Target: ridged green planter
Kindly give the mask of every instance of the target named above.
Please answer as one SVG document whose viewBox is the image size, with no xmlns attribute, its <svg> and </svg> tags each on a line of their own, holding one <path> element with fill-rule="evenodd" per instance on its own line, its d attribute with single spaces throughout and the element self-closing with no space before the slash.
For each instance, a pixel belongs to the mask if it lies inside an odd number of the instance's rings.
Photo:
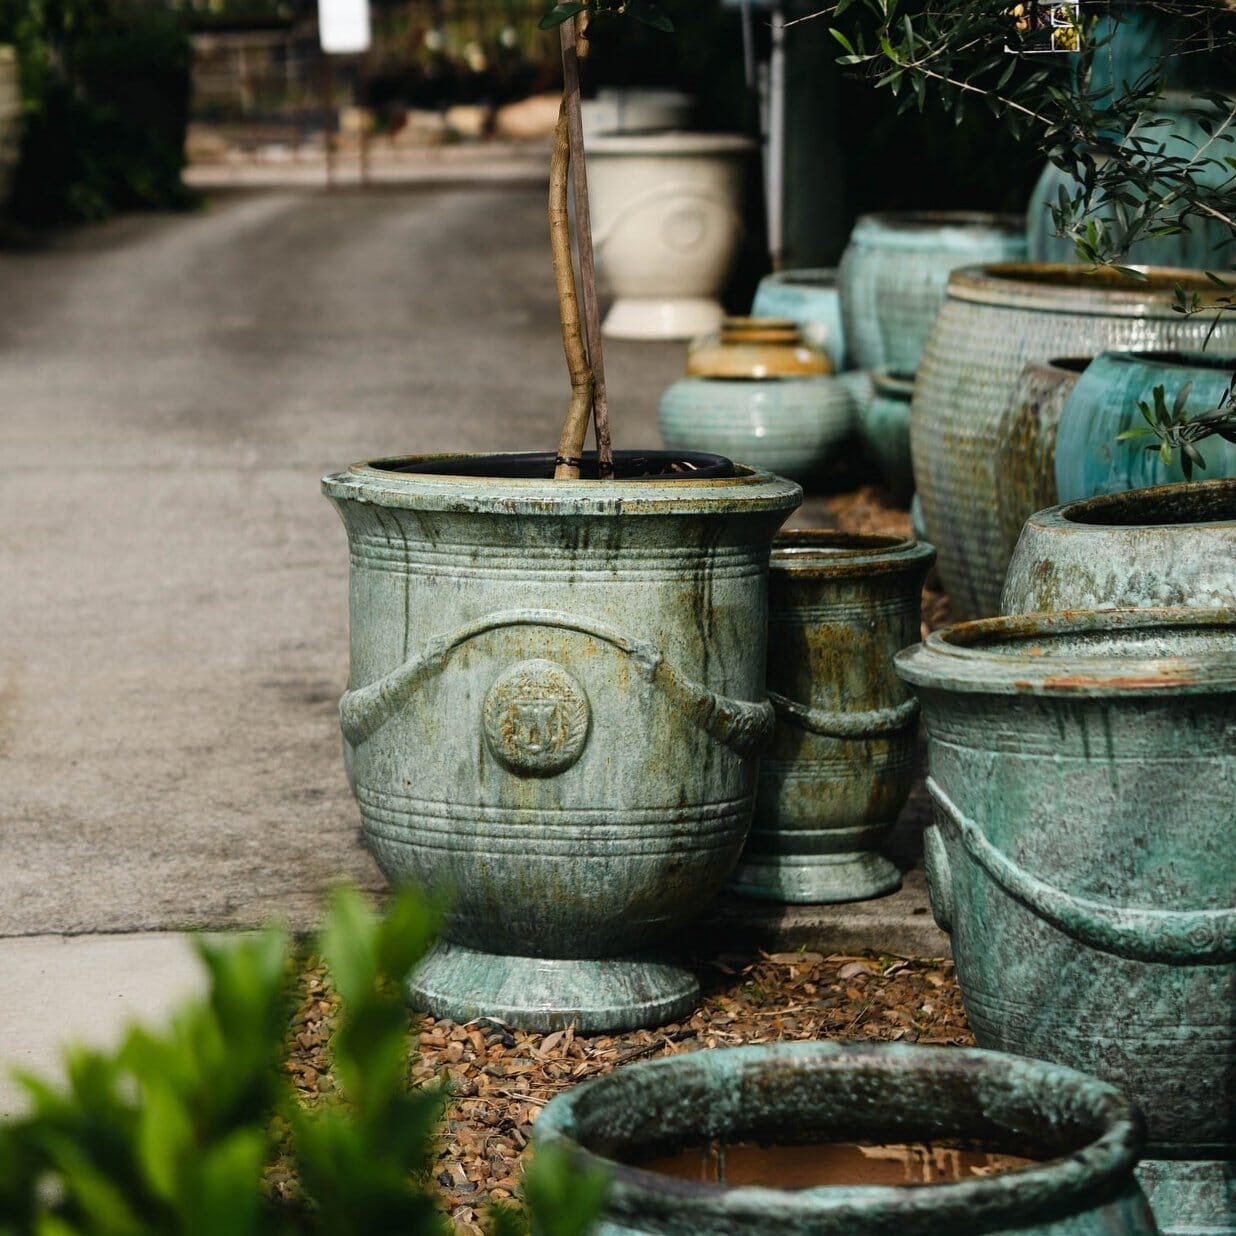
<svg viewBox="0 0 1236 1236">
<path fill-rule="evenodd" d="M 908 505 L 914 491 L 914 483 L 909 434 L 909 419 L 914 386 L 914 374 L 889 370 L 877 370 L 870 374 L 874 392 L 873 398 L 859 405 L 857 417 L 861 436 L 869 454 L 876 462 L 887 487 L 896 501 Z"/>
<path fill-rule="evenodd" d="M 850 363 L 861 369 L 887 368 L 914 373 L 930 329 L 943 300 L 951 271 L 961 266 L 1024 259 L 1027 248 L 1022 221 L 1019 217 L 970 212 L 902 212 L 860 216 L 853 230 L 838 269 L 844 328 Z"/>
<path fill-rule="evenodd" d="M 1143 1140 L 1140 1117 L 1116 1088 L 1060 1066 L 976 1050 L 903 1045 L 812 1042 L 700 1051 L 628 1066 L 569 1090 L 550 1101 L 535 1125 L 536 1146 L 557 1146 L 610 1175 L 610 1189 L 595 1236 L 1031 1236 L 1156 1236 L 1157 1230 L 1133 1172 Z M 841 1185 L 792 1190 L 770 1186 L 695 1183 L 627 1165 L 657 1154 L 713 1142 L 777 1146 L 860 1141 L 878 1144 L 958 1141 L 1044 1160 L 1027 1167 L 981 1178 L 926 1185 Z"/>
<path fill-rule="evenodd" d="M 846 351 L 837 273 L 834 268 L 810 268 L 777 272 L 765 276 L 759 283 L 751 308 L 751 316 L 793 319 L 799 326 L 805 339 L 830 357 L 835 370 L 840 371 L 846 367 Z"/>
<path fill-rule="evenodd" d="M 1001 427 L 1025 365 L 1059 356 L 1091 356 L 1108 349 L 1170 348 L 1197 351 L 1211 326 L 1211 314 L 1184 317 L 1172 310 L 1175 283 L 1207 299 L 1216 289 L 1198 272 L 1151 268 L 1143 282 L 1113 272 L 1091 273 L 1078 266 L 1011 264 L 955 271 L 918 369 L 911 413 L 911 441 L 916 483 L 930 541 L 937 547 L 941 578 L 957 616 L 976 617 L 997 613 L 1008 560 L 1005 535 L 995 514 L 999 490 L 1010 482 L 1000 463 Z M 1217 323 L 1207 351 L 1219 357 L 1236 353 L 1236 318 L 1226 316 Z"/>
<path fill-rule="evenodd" d="M 917 703 L 893 671 L 893 654 L 919 638 L 922 582 L 935 556 L 931 546 L 887 536 L 804 530 L 783 533 L 774 543 L 770 564 L 768 689 L 779 719 L 771 745 L 761 759 L 755 823 L 731 887 L 748 896 L 789 903 L 828 903 L 860 900 L 896 890 L 902 881 L 898 867 L 877 851 L 910 791 L 914 767 Z"/>
<path fill-rule="evenodd" d="M 1236 478 L 1136 490 L 1058 506 L 1037 512 L 1027 521 L 1011 561 L 1001 605 L 1004 614 L 1067 610 L 1159 606 L 1236 607 Z"/>
<path fill-rule="evenodd" d="M 946 628 L 897 658 L 899 672 L 918 692 L 927 733 L 935 823 L 925 835 L 928 876 L 936 919 L 950 933 L 970 1025 L 980 1045 L 1052 1060 L 1101 1076 L 1123 1088 L 1149 1117 L 1148 1157 L 1154 1160 L 1159 1223 L 1168 1234 L 1236 1231 L 1230 1192 L 1236 1158 L 1236 853 L 1232 836 L 1236 782 L 1236 610 L 1143 609 L 1000 618 Z"/>
<path fill-rule="evenodd" d="M 772 535 L 802 497 L 797 485 L 747 468 L 731 479 L 568 481 L 492 477 L 493 457 L 417 457 L 357 465 L 322 482 L 347 527 L 350 552 L 351 669 L 339 714 L 366 841 L 389 879 L 448 889 L 453 901 L 444 938 L 410 980 L 410 996 L 419 1007 L 460 1022 L 485 1014 L 528 1028 L 616 1029 L 670 1021 L 691 1009 L 698 987 L 690 971 L 659 953 L 727 881 L 747 835 L 754 799 L 757 752 L 771 733 L 773 714 L 764 689 L 767 560 Z"/>
<path fill-rule="evenodd" d="M 1187 410 L 1197 413 L 1219 407 L 1236 372 L 1236 358 L 1200 353 L 1156 352 L 1105 352 L 1095 357 L 1073 388 L 1060 414 L 1054 469 L 1058 502 L 1070 502 L 1097 495 L 1166 484 L 1184 479 L 1178 450 L 1170 467 L 1163 463 L 1157 451 L 1147 451 L 1146 443 L 1159 444 L 1152 436 L 1118 442 L 1119 433 L 1146 424 L 1137 404 L 1142 401 L 1154 410 L 1154 388 L 1162 385 L 1167 406 L 1171 409 L 1179 392 L 1188 384 Z M 1236 447 L 1215 436 L 1195 444 L 1207 466 L 1193 475 L 1200 478 L 1236 476 Z"/>
<path fill-rule="evenodd" d="M 714 451 L 784 476 L 808 482 L 847 435 L 853 426 L 854 406 L 848 390 L 833 376 L 804 378 L 725 378 L 685 377 L 666 389 L 659 404 L 659 422 L 662 439 L 668 449 Z"/>
</svg>

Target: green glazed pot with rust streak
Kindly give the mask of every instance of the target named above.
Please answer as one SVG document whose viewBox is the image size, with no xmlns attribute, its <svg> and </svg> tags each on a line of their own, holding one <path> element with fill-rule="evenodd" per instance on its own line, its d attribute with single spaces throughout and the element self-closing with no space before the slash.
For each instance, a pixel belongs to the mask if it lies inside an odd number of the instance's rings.
<svg viewBox="0 0 1236 1236">
<path fill-rule="evenodd" d="M 357 465 L 322 482 L 347 529 L 350 552 L 351 667 L 340 711 L 346 754 L 366 841 L 388 878 L 446 891 L 452 901 L 444 937 L 409 981 L 414 1004 L 459 1023 L 486 1014 L 527 1028 L 597 1031 L 666 1023 L 690 1012 L 699 990 L 694 976 L 662 951 L 727 881 L 746 838 L 753 807 L 757 752 L 770 735 L 774 718 L 764 690 L 767 564 L 772 535 L 802 498 L 798 485 L 747 468 L 726 479 L 560 480 L 492 475 L 496 457 L 420 457 Z"/>
<path fill-rule="evenodd" d="M 754 825 L 731 887 L 748 896 L 787 903 L 831 903 L 861 900 L 896 890 L 902 881 L 898 867 L 877 851 L 910 793 L 914 764 L 918 704 L 893 671 L 893 654 L 919 638 L 922 582 L 935 557 L 932 546 L 888 536 L 803 530 L 784 533 L 774 543 L 770 564 L 768 690 L 778 717 L 773 739 L 761 760 Z"/>
<path fill-rule="evenodd" d="M 1236 607 L 1236 478 L 1139 489 L 1056 506 L 1034 513 L 1026 523 L 1011 562 L 1002 599 L 1005 614 L 1157 606 Z"/>
<path fill-rule="evenodd" d="M 945 628 L 897 657 L 899 671 L 919 694 L 927 734 L 935 821 L 924 835 L 928 877 L 937 922 L 952 933 L 953 953 L 971 1027 L 980 1045 L 1056 1061 L 1102 1077 L 1123 1088 L 1148 1117 L 1151 1200 L 1165 1233 L 1236 1233 L 1236 870 L 1236 610 L 1147 609 L 1003 617 Z"/>
<path fill-rule="evenodd" d="M 1009 264 L 954 271 L 946 299 L 934 324 L 917 371 L 910 426 L 915 478 L 929 539 L 939 554 L 938 570 L 956 616 L 970 618 L 997 613 L 1011 547 L 995 514 L 999 491 L 1009 482 L 1000 457 L 1001 431 L 1010 400 L 1026 365 L 1059 356 L 1090 356 L 1109 349 L 1199 349 L 1208 331 L 1214 332 L 1206 351 L 1218 356 L 1236 355 L 1236 317 L 1183 316 L 1173 310 L 1176 284 L 1212 305 L 1216 289 L 1200 272 L 1146 267 L 1141 281 L 1110 271 L 1091 272 L 1079 266 Z"/>
<path fill-rule="evenodd" d="M 1158 1230 L 1134 1174 L 1143 1139 L 1141 1116 L 1115 1087 L 1058 1065 L 979 1050 L 882 1043 L 799 1042 L 694 1052 L 627 1066 L 556 1096 L 535 1125 L 535 1145 L 560 1147 L 582 1165 L 605 1169 L 611 1184 L 595 1236 L 1157 1236 Z M 921 1185 L 840 1184 L 791 1189 L 765 1184 L 698 1183 L 643 1169 L 638 1163 L 689 1148 L 753 1143 L 774 1147 L 833 1143 L 958 1144 L 1031 1158 L 1034 1164 L 987 1176 Z"/>
</svg>

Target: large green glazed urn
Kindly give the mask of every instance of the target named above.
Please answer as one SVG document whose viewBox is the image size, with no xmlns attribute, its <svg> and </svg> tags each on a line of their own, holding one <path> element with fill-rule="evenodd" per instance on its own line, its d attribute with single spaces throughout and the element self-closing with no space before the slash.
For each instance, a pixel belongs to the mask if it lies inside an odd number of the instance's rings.
<svg viewBox="0 0 1236 1236">
<path fill-rule="evenodd" d="M 1104 352 L 1094 358 L 1076 383 L 1062 408 L 1057 435 L 1054 470 L 1058 502 L 1071 502 L 1096 495 L 1167 484 L 1185 479 L 1178 449 L 1171 465 L 1164 464 L 1157 449 L 1158 438 L 1145 436 L 1119 441 L 1119 435 L 1129 429 L 1147 427 L 1138 404 L 1144 403 L 1154 413 L 1156 387 L 1163 386 L 1166 407 L 1172 410 L 1178 397 L 1184 394 L 1186 412 L 1197 415 L 1221 405 L 1236 375 L 1236 358 L 1202 353 L 1156 352 Z M 1236 446 L 1216 435 L 1194 444 L 1206 463 L 1194 476 L 1217 477 L 1236 476 Z"/>
<path fill-rule="evenodd" d="M 1001 604 L 1003 614 L 1069 610 L 1159 606 L 1236 607 L 1236 478 L 1141 489 L 1055 506 L 1035 513 L 1026 523 L 1011 561 Z"/>
<path fill-rule="evenodd" d="M 943 300 L 951 271 L 974 264 L 1021 260 L 1027 255 L 1023 224 L 1019 217 L 975 212 L 895 212 L 864 215 L 857 220 L 838 268 L 844 331 L 850 363 L 864 370 L 885 368 L 914 373 L 931 326 Z"/>
<path fill-rule="evenodd" d="M 1158 1230 L 1134 1173 L 1143 1138 L 1141 1117 L 1117 1088 L 1061 1066 L 978 1050 L 900 1044 L 809 1042 L 699 1051 L 627 1066 L 553 1098 L 535 1125 L 534 1144 L 561 1148 L 582 1165 L 605 1169 L 611 1184 L 594 1236 L 1156 1236 Z M 792 1189 L 768 1183 L 695 1182 L 641 1168 L 650 1158 L 686 1149 L 754 1144 L 772 1148 L 854 1142 L 877 1145 L 952 1144 L 1024 1155 L 1035 1163 L 998 1174 L 927 1184 L 839 1183 Z"/>
<path fill-rule="evenodd" d="M 927 735 L 935 821 L 924 836 L 928 877 L 936 920 L 949 932 L 970 1024 L 980 1045 L 1055 1061 L 1101 1076 L 1124 1089 L 1148 1117 L 1152 1200 L 1165 1233 L 1236 1232 L 1236 846 L 1236 610 L 1150 609 L 1004 617 L 945 628 L 897 657 L 899 673 L 918 691 Z"/>
<path fill-rule="evenodd" d="M 1075 265 L 1006 264 L 955 271 L 950 280 L 947 298 L 931 331 L 916 378 L 910 432 L 916 484 L 930 541 L 938 550 L 940 575 L 958 617 L 978 617 L 997 613 L 1011 546 L 995 513 L 1000 490 L 1009 483 L 1001 458 L 1002 434 L 1009 405 L 1026 364 L 1061 356 L 1093 356 L 1107 349 L 1197 351 L 1213 325 L 1208 351 L 1220 357 L 1236 354 L 1236 318 L 1225 315 L 1216 322 L 1208 312 L 1189 318 L 1173 311 L 1175 284 L 1206 299 L 1216 290 L 1201 272 L 1148 267 L 1142 281 L 1111 271 L 1092 272 Z"/>
<path fill-rule="evenodd" d="M 908 796 L 914 773 L 918 704 L 893 671 L 893 655 L 919 638 L 922 582 L 936 555 L 930 546 L 889 536 L 795 529 L 774 540 L 770 566 L 768 689 L 779 719 L 772 742 L 761 759 L 755 822 L 731 887 L 748 896 L 787 903 L 830 903 L 860 900 L 896 890 L 901 884 L 900 870 L 878 850 Z"/>
<path fill-rule="evenodd" d="M 773 534 L 802 498 L 798 485 L 745 467 L 726 478 L 551 481 L 516 457 L 419 456 L 357 465 L 322 481 L 346 526 L 350 550 L 351 667 L 340 709 L 345 753 L 367 843 L 388 878 L 446 890 L 452 903 L 444 938 L 409 981 L 414 1004 L 460 1022 L 485 1014 L 528 1028 L 597 1031 L 665 1023 L 689 1012 L 699 989 L 690 971 L 659 953 L 726 883 L 747 835 L 754 799 L 757 752 L 770 735 L 774 716 L 764 689 L 768 554 Z M 539 459 L 547 477 L 553 456 Z"/>
</svg>

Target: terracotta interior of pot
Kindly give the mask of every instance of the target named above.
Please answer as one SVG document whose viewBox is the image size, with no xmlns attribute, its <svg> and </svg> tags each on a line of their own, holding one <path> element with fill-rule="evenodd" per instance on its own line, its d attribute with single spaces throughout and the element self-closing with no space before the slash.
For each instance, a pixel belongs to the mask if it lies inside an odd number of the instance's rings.
<svg viewBox="0 0 1236 1236">
<path fill-rule="evenodd" d="M 1001 1079 L 961 1058 L 922 1072 L 880 1057 L 805 1059 L 753 1059 L 722 1069 L 706 1065 L 670 1070 L 617 1070 L 578 1095 L 568 1136 L 594 1153 L 629 1165 L 708 1152 L 713 1145 L 770 1147 L 916 1145 L 1016 1157 L 1022 1163 L 1048 1160 L 1079 1151 L 1115 1126 L 1110 1108 L 1080 1103 L 1068 1086 L 1055 1080 L 1045 1085 L 1025 1076 Z"/>
<path fill-rule="evenodd" d="M 1177 623 L 1132 620 L 1126 625 L 1110 624 L 1111 613 L 1092 615 L 1062 615 L 1058 625 L 1037 616 L 967 623 L 940 633 L 945 642 L 1031 665 L 1048 661 L 1097 658 L 1113 661 L 1164 661 L 1164 676 L 1178 678 L 1181 658 L 1230 657 L 1236 653 L 1236 616 L 1229 622 L 1188 621 Z"/>
<path fill-rule="evenodd" d="M 1236 480 L 1149 488 L 1088 499 L 1065 506 L 1060 513 L 1062 518 L 1072 523 L 1094 526 L 1131 527 L 1173 526 L 1194 524 L 1236 522 Z"/>
<path fill-rule="evenodd" d="M 890 535 L 850 533 L 831 530 L 809 529 L 793 529 L 781 532 L 773 542 L 772 560 L 783 565 L 809 561 L 813 558 L 866 554 L 883 551 L 908 549 L 917 544 L 915 540 Z"/>
<path fill-rule="evenodd" d="M 408 474 L 511 479 L 553 480 L 556 460 L 554 454 L 546 452 L 397 458 L 373 461 L 369 466 L 382 471 Z M 614 453 L 615 481 L 714 480 L 750 475 L 750 471 L 719 455 L 704 452 L 638 451 L 618 451 Z M 582 479 L 599 479 L 595 452 L 586 452 L 581 467 Z"/>
<path fill-rule="evenodd" d="M 1006 233 L 1018 234 L 1024 231 L 1025 223 L 1021 216 L 976 212 L 927 211 L 878 213 L 868 217 L 886 229 L 908 231 L 956 227 L 985 229 Z"/>
<path fill-rule="evenodd" d="M 1084 372 L 1093 361 L 1093 356 L 1086 357 L 1068 357 L 1052 358 L 1047 362 L 1049 367 L 1077 374 Z"/>
</svg>

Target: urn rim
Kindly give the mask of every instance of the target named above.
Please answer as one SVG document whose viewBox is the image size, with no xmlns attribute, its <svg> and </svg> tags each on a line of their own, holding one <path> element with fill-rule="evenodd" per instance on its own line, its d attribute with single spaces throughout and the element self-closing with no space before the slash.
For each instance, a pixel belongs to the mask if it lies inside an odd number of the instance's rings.
<svg viewBox="0 0 1236 1236">
<path fill-rule="evenodd" d="M 1100 495 L 1050 507 L 1035 513 L 1026 522 L 1034 532 L 1077 535 L 1110 533 L 1114 530 L 1156 531 L 1162 534 L 1188 530 L 1190 534 L 1215 532 L 1229 535 L 1236 527 L 1236 478 L 1218 478 L 1206 481 L 1181 482 Z"/>
<path fill-rule="evenodd" d="M 870 575 L 909 571 L 925 572 L 935 560 L 936 552 L 933 546 L 914 537 L 874 533 L 849 533 L 831 529 L 789 529 L 780 531 L 773 541 L 770 557 L 770 572 L 796 579 L 834 578 L 851 575 Z"/>
</svg>

